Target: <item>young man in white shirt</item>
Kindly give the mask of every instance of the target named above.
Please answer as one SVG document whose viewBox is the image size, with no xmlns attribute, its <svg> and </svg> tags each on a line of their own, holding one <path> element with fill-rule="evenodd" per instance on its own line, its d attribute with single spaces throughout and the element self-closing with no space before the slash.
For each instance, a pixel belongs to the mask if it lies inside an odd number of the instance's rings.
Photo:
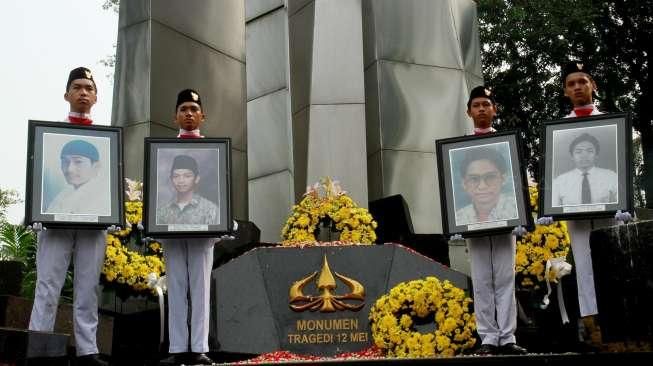
<svg viewBox="0 0 653 366">
<path fill-rule="evenodd" d="M 105 254 L 107 230 L 42 229 L 40 224 L 34 223 L 37 234 L 37 279 L 34 302 L 29 325 L 30 330 L 51 332 L 54 328 L 59 299 L 71 258 L 74 262 L 74 285 L 73 312 L 74 334 L 77 357 L 76 366 L 99 366 L 108 365 L 100 358 L 96 340 L 96 333 L 98 325 L 98 302 L 100 274 Z M 70 71 L 64 98 L 70 105 L 70 112 L 65 121 L 72 124 L 89 125 L 93 122 L 90 115 L 91 109 L 97 100 L 97 90 L 91 71 L 83 66 Z M 83 154 L 76 148 L 74 153 Z M 65 157 L 62 153 L 62 162 Z"/>
<path fill-rule="evenodd" d="M 177 239 L 161 239 L 164 251 L 168 289 L 168 325 L 170 342 L 169 347 L 170 357 L 162 361 L 162 364 L 212 365 L 213 361 L 206 354 L 209 350 L 208 344 L 209 326 L 210 283 L 214 244 L 220 239 L 214 238 L 181 238 Z M 178 94 L 175 112 L 175 120 L 180 129 L 177 137 L 181 139 L 204 138 L 200 133 L 200 127 L 205 118 L 199 93 L 191 89 L 185 89 Z M 195 172 L 198 167 L 183 166 Z M 192 208 L 188 205 L 180 211 Z M 189 300 L 190 296 L 190 320 L 189 317 Z"/>
<path fill-rule="evenodd" d="M 515 292 L 515 265 L 516 237 L 510 233 L 489 236 L 472 238 L 468 239 L 469 250 L 471 259 L 471 273 L 474 295 L 474 309 L 478 331 L 482 344 L 474 353 L 482 355 L 513 354 L 519 355 L 528 353 L 526 349 L 516 344 L 517 310 Z M 492 123 L 497 113 L 495 97 L 491 90 L 482 86 L 472 89 L 467 105 L 467 114 L 474 122 L 474 135 L 483 135 L 495 132 Z M 486 181 L 482 184 L 492 184 Z"/>
<path fill-rule="evenodd" d="M 581 320 L 578 325 L 588 328 L 596 328 L 594 316 L 598 314 L 591 254 L 589 239 L 591 231 L 598 228 L 616 225 L 615 220 L 611 218 L 604 219 L 580 220 L 567 220 L 568 228 L 570 235 L 576 274 L 576 279 L 578 290 L 578 297 Z M 570 61 L 562 69 L 563 94 L 571 103 L 574 109 L 564 118 L 576 118 L 604 114 L 594 105 L 594 96 L 597 90 L 597 86 L 591 75 L 591 66 L 584 61 Z"/>
</svg>

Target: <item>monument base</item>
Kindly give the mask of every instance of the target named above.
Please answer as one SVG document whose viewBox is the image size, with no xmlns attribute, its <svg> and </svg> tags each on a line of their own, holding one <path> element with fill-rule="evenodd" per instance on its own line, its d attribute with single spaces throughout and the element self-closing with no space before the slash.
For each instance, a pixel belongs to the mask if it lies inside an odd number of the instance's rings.
<svg viewBox="0 0 653 366">
<path fill-rule="evenodd" d="M 0 365 L 21 365 L 29 363 L 31 365 L 47 365 L 51 366 L 62 365 L 68 365 L 67 352 L 67 345 L 69 341 L 69 335 L 59 333 L 30 331 L 4 327 L 0 327 Z"/>
<path fill-rule="evenodd" d="M 599 321 L 604 342 L 625 342 L 638 341 L 653 342 L 653 292 L 650 287 L 653 282 L 653 221 L 642 221 L 628 224 L 597 229 L 591 232 L 590 243 L 599 315 Z"/>
</svg>

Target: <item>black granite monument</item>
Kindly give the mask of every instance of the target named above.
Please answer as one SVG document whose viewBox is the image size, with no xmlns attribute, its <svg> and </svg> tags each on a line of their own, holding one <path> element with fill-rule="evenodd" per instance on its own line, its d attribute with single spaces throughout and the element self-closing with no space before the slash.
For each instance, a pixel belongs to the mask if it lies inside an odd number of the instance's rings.
<svg viewBox="0 0 653 366">
<path fill-rule="evenodd" d="M 400 282 L 434 276 L 442 280 L 448 279 L 455 285 L 466 290 L 470 288 L 469 278 L 410 249 L 396 244 L 364 246 L 332 246 L 301 248 L 268 247 L 255 249 L 225 264 L 213 271 L 213 285 L 217 296 L 211 319 L 222 352 L 245 354 L 258 354 L 280 350 L 286 350 L 297 353 L 329 356 L 344 352 L 358 351 L 372 345 L 368 318 L 369 310 L 376 300 Z"/>
<path fill-rule="evenodd" d="M 590 241 L 599 314 L 599 320 L 604 342 L 627 341 L 653 341 L 653 221 L 644 221 L 629 224 L 598 229 L 591 232 Z"/>
</svg>

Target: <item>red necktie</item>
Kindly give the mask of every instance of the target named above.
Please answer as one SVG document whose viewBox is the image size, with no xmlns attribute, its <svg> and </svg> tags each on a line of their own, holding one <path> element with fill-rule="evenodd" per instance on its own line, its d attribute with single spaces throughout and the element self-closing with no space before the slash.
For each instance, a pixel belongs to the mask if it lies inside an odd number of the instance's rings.
<svg viewBox="0 0 653 366">
<path fill-rule="evenodd" d="M 94 122 L 91 119 L 87 118 L 71 116 L 68 116 L 70 123 L 78 125 L 90 125 Z"/>
<path fill-rule="evenodd" d="M 583 117 L 591 115 L 593 108 L 575 108 L 574 111 L 576 117 Z"/>
</svg>

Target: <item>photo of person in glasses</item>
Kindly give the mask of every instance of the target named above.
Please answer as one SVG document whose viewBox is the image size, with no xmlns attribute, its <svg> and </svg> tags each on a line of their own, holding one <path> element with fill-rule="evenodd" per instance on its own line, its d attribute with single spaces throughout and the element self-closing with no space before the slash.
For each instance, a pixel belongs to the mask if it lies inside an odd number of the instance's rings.
<svg viewBox="0 0 653 366">
<path fill-rule="evenodd" d="M 456 225 L 465 225 L 479 223 L 514 219 L 518 218 L 517 202 L 512 181 L 512 169 L 507 164 L 506 160 L 496 148 L 487 145 L 467 149 L 458 153 L 465 154 L 459 166 L 459 172 L 462 189 L 466 198 L 456 199 Z M 454 192 L 455 196 L 463 196 L 462 192 Z M 506 154 L 508 150 L 507 142 L 494 145 L 505 144 Z M 467 204 L 458 210 L 459 205 Z"/>
</svg>

